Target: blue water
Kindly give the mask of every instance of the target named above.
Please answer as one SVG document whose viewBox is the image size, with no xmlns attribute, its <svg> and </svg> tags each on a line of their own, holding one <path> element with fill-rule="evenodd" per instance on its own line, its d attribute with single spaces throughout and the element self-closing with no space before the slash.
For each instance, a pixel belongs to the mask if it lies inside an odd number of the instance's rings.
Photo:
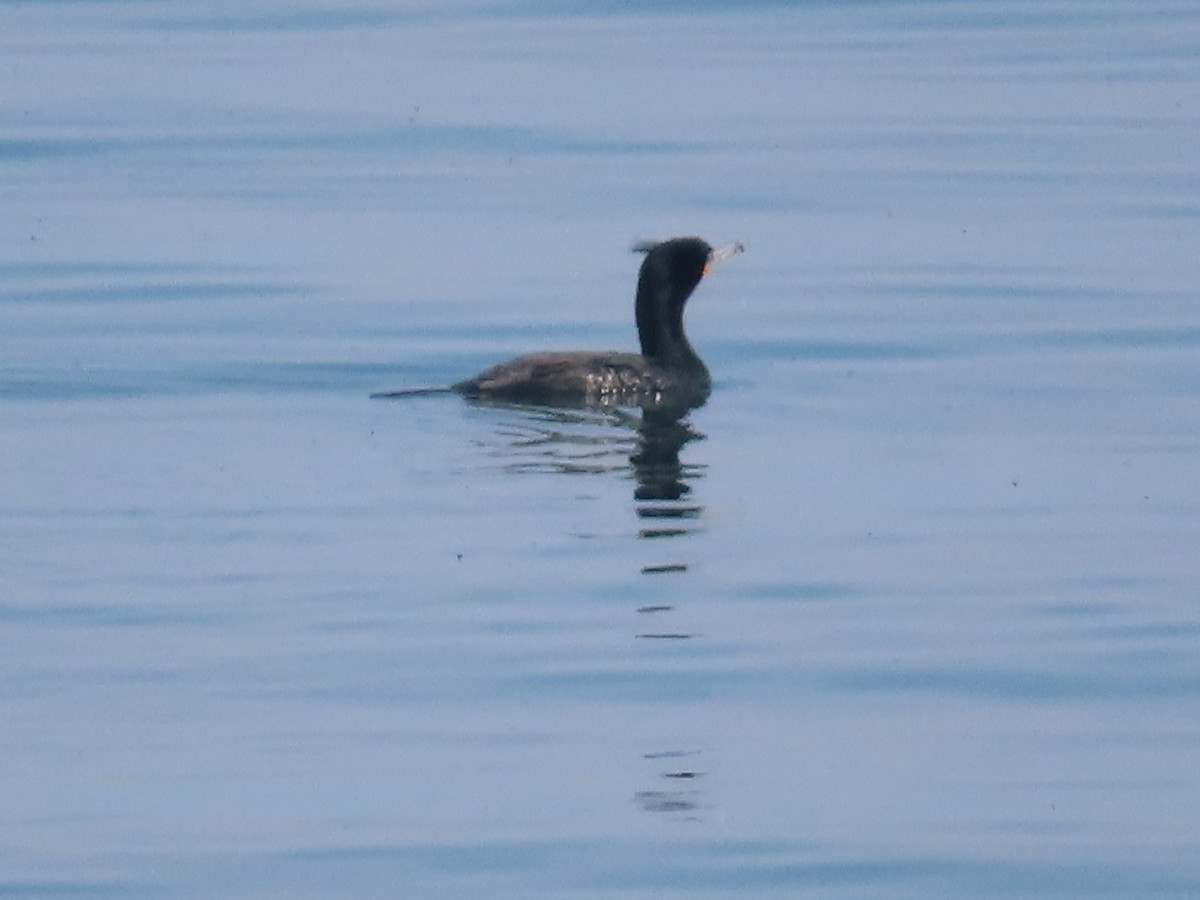
<svg viewBox="0 0 1200 900">
<path fill-rule="evenodd" d="M 159 4 L 122 0 L 0 5 L 0 896 L 622 898 L 1200 897 L 1200 304 L 1200 9 L 1190 2 L 576 3 Z M 470 404 L 449 395 L 372 402 L 370 391 L 447 383 L 515 353 L 540 348 L 631 348 L 635 240 L 693 233 L 748 250 L 704 280 L 689 308 L 689 332 L 716 379 L 710 402 L 676 422 L 625 410 L 556 410 Z"/>
</svg>

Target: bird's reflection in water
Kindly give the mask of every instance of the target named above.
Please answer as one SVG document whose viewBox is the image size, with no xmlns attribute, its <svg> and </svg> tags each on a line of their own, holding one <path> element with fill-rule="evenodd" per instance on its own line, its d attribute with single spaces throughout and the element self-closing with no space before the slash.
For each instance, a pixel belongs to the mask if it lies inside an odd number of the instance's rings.
<svg viewBox="0 0 1200 900">
<path fill-rule="evenodd" d="M 516 473 L 554 473 L 572 475 L 632 475 L 634 508 L 639 522 L 637 537 L 666 549 L 683 550 L 677 539 L 693 534 L 705 508 L 692 499 L 693 483 L 704 476 L 704 465 L 682 462 L 681 453 L 687 444 L 704 439 L 690 424 L 687 408 L 659 408 L 638 410 L 616 407 L 556 407 L 487 403 L 515 413 L 496 430 L 503 442 L 490 448 L 493 455 L 503 460 L 504 470 Z M 655 786 L 634 792 L 634 801 L 642 811 L 696 819 L 703 805 L 698 783 L 704 773 L 697 769 L 699 750 L 657 749 L 642 754 Z M 657 641 L 676 646 L 699 636 L 670 626 L 670 616 L 677 611 L 671 603 L 649 603 L 638 606 L 636 611 L 646 624 L 633 635 L 638 641 Z M 639 575 L 656 579 L 681 577 L 689 572 L 689 563 L 677 556 L 639 567 Z"/>
<path fill-rule="evenodd" d="M 644 759 L 657 767 L 656 777 L 669 785 L 654 789 L 642 790 L 635 792 L 635 800 L 640 808 L 646 812 L 680 814 L 687 818 L 697 818 L 698 811 L 702 808 L 701 792 L 695 783 L 704 774 L 690 767 L 689 760 L 699 755 L 698 751 L 666 751 L 644 754 Z"/>
<path fill-rule="evenodd" d="M 691 492 L 689 481 L 702 476 L 702 466 L 685 467 L 680 458 L 680 452 L 687 443 L 701 438 L 679 411 L 665 410 L 646 410 L 640 422 L 638 448 L 629 458 L 637 484 L 634 494 L 639 518 L 644 521 L 638 536 L 650 539 L 675 537 L 688 534 L 692 529 L 691 521 L 700 517 L 702 507 L 684 502 Z M 677 562 L 642 568 L 643 574 L 663 574 L 687 570 L 685 565 Z"/>
<path fill-rule="evenodd" d="M 504 419 L 495 432 L 501 440 L 485 448 L 512 473 L 602 474 L 632 472 L 636 482 L 634 496 L 641 519 L 690 519 L 698 517 L 703 509 L 679 503 L 692 491 L 688 482 L 702 476 L 703 465 L 683 465 L 679 456 L 685 444 L 704 438 L 686 420 L 688 410 L 650 409 L 639 412 L 626 408 L 537 406 L 476 400 L 473 405 L 507 411 L 515 414 Z M 644 537 L 657 537 L 659 530 L 651 528 L 638 533 Z"/>
<path fill-rule="evenodd" d="M 640 424 L 638 448 L 629 458 L 636 480 L 634 495 L 637 514 L 641 522 L 639 538 L 661 542 L 663 550 L 680 546 L 676 540 L 663 540 L 691 535 L 704 508 L 691 499 L 693 482 L 704 475 L 704 466 L 681 462 L 681 452 L 686 445 L 704 437 L 693 429 L 683 412 L 668 410 L 646 410 Z M 636 791 L 634 796 L 637 807 L 645 812 L 696 819 L 702 807 L 702 793 L 697 782 L 704 775 L 694 767 L 700 752 L 693 750 L 656 750 L 642 755 L 650 770 L 643 776 L 658 783 L 653 787 Z M 649 627 L 638 632 L 637 639 L 655 641 L 684 641 L 696 637 L 692 633 L 661 626 L 660 621 L 676 612 L 671 604 L 649 603 L 638 607 L 638 614 L 647 619 Z M 640 574 L 657 579 L 680 577 L 688 571 L 688 564 L 676 557 L 640 567 Z"/>
<path fill-rule="evenodd" d="M 631 455 L 630 460 L 637 482 L 634 497 L 642 505 L 643 515 L 667 509 L 648 505 L 656 501 L 677 502 L 692 492 L 687 480 L 697 478 L 701 470 L 694 466 L 686 470 L 680 459 L 680 452 L 687 443 L 701 438 L 680 411 L 662 410 L 648 410 L 643 413 L 639 428 L 640 441 L 637 451 Z"/>
<path fill-rule="evenodd" d="M 639 429 L 640 437 L 637 449 L 629 458 L 637 483 L 634 494 L 637 515 L 642 521 L 638 537 L 654 540 L 690 535 L 704 508 L 688 500 L 693 490 L 689 482 L 703 475 L 703 466 L 685 466 L 680 459 L 680 451 L 688 443 L 702 438 L 679 411 L 649 410 L 644 413 Z M 641 574 L 648 576 L 676 576 L 688 571 L 688 563 L 674 559 L 640 567 Z M 686 640 L 695 636 L 689 633 L 662 628 L 637 633 L 639 639 L 662 640 Z M 670 604 L 647 604 L 637 608 L 640 614 L 657 618 L 675 610 Z"/>
<path fill-rule="evenodd" d="M 571 475 L 618 473 L 628 470 L 630 457 L 637 447 L 638 416 L 626 409 L 595 407 L 574 408 L 493 403 L 475 400 L 475 405 L 499 408 L 517 414 L 505 419 L 496 432 L 502 443 L 488 448 L 491 455 L 501 460 L 504 470 L 514 473 L 553 473 Z"/>
</svg>

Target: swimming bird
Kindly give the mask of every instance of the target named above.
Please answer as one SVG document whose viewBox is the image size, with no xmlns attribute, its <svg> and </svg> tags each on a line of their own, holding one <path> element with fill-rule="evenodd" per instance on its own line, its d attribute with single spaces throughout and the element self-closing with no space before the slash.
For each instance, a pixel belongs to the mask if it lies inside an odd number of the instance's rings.
<svg viewBox="0 0 1200 900">
<path fill-rule="evenodd" d="M 470 398 L 535 403 L 585 405 L 696 406 L 705 401 L 711 389 L 710 373 L 687 339 L 683 325 L 683 313 L 686 302 L 702 278 L 718 263 L 745 250 L 739 242 L 715 248 L 698 237 L 677 237 L 665 241 L 636 244 L 633 249 L 646 254 L 638 275 L 635 316 L 641 352 L 552 351 L 530 353 L 494 366 L 445 388 Z M 415 390 L 378 393 L 373 397 L 394 397 L 429 391 Z"/>
</svg>

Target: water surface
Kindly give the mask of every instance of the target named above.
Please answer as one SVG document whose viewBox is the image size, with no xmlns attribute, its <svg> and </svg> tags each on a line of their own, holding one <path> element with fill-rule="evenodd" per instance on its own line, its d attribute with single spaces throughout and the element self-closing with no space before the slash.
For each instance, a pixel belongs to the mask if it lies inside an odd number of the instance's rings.
<svg viewBox="0 0 1200 900">
<path fill-rule="evenodd" d="M 137 2 L 0 4 L 0 460 L 0 895 L 654 897 L 1191 897 L 1200 893 L 1200 636 L 1197 240 L 1200 223 L 1200 16 L 1191 3 L 1099 2 L 676 4 L 210 4 L 199 10 Z M 689 332 L 717 380 L 711 401 L 677 421 L 626 410 L 554 410 L 468 404 L 451 395 L 370 402 L 370 390 L 448 383 L 520 350 L 632 346 L 633 240 L 687 233 L 746 243 L 747 253 L 703 282 L 689 310 Z"/>
</svg>

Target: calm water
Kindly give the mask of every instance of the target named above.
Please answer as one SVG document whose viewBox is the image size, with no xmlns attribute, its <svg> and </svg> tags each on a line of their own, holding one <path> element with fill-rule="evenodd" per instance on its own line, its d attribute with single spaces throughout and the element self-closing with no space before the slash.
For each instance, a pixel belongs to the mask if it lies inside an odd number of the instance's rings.
<svg viewBox="0 0 1200 900">
<path fill-rule="evenodd" d="M 1191 2 L 745 3 L 166 4 L 119 0 L 0 5 L 0 896 L 662 898 L 1200 897 L 1200 252 L 1200 8 Z M 717 379 L 712 400 L 680 421 L 624 412 L 474 406 L 449 396 L 370 402 L 370 390 L 445 383 L 523 349 L 632 345 L 633 240 L 681 233 L 744 242 L 748 252 L 704 281 L 690 309 L 689 330 Z"/>
</svg>

